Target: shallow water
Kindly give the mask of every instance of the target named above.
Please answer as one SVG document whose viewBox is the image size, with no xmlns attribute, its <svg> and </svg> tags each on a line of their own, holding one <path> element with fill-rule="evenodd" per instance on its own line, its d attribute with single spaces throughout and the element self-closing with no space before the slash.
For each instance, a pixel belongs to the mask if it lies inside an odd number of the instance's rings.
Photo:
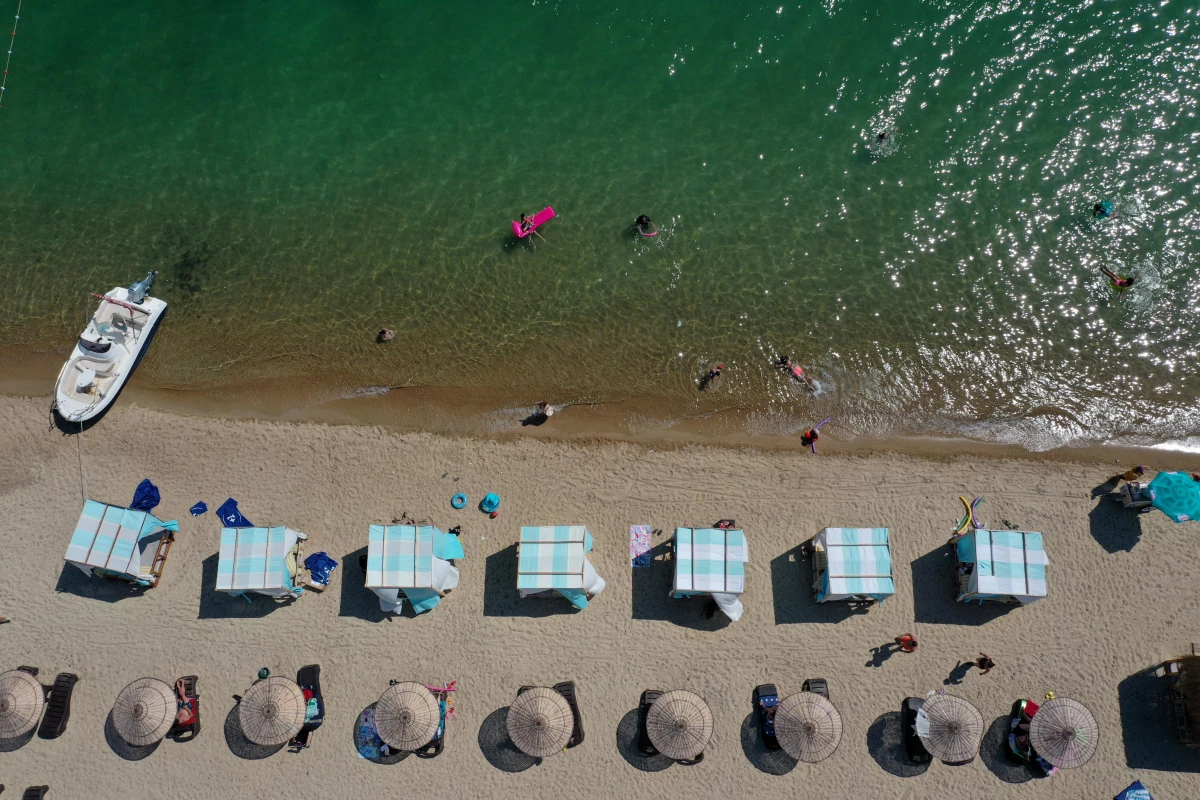
<svg viewBox="0 0 1200 800">
<path fill-rule="evenodd" d="M 14 289 L 2 327 L 6 341 L 67 350 L 93 305 L 85 293 L 131 282 L 153 267 L 171 311 L 139 375 L 152 384 L 222 392 L 252 379 L 289 376 L 328 397 L 372 386 L 428 384 L 494 387 L 560 402 L 645 397 L 675 408 L 746 408 L 753 432 L 786 435 L 829 415 L 831 431 L 878 436 L 896 432 L 968 435 L 1041 447 L 1119 437 L 1145 442 L 1200 434 L 1197 299 L 1200 15 L 1182 2 L 975 2 L 770 4 L 440 3 L 99 4 L 69 1 L 24 9 L 0 121 L 4 142 L 0 276 Z M 551 204 L 559 214 L 535 241 L 515 243 L 508 220 Z M 815 396 L 772 366 L 780 353 L 806 364 L 821 387 Z M 1098 273 L 1102 263 L 1139 280 L 1121 296 Z M 639 212 L 653 216 L 661 234 L 644 240 L 629 229 Z M 1117 214 L 1096 222 L 1089 209 L 1097 199 L 1111 199 Z M 704 394 L 696 383 L 719 360 L 726 370 Z M 384 324 L 399 333 L 386 347 L 372 342 Z"/>
</svg>

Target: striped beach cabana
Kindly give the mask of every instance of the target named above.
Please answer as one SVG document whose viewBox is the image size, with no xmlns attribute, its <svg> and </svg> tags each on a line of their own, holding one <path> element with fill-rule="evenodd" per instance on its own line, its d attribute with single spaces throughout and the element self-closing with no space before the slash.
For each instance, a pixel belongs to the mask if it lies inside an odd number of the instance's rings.
<svg viewBox="0 0 1200 800">
<path fill-rule="evenodd" d="M 152 588 L 157 585 L 178 525 L 176 520 L 164 522 L 148 513 L 87 500 L 66 551 L 65 560 L 89 575 L 126 580 Z"/>
<path fill-rule="evenodd" d="M 405 598 L 412 604 L 415 613 L 421 613 L 437 606 L 445 594 L 458 586 L 459 570 L 450 562 L 465 556 L 458 536 L 429 525 L 370 525 L 365 585 L 378 596 L 381 610 L 392 613 L 400 613 Z"/>
<path fill-rule="evenodd" d="M 283 526 L 222 528 L 215 589 L 237 596 L 255 593 L 282 600 L 300 596 L 304 591 L 297 579 L 300 569 L 301 544 L 308 536 Z"/>
<path fill-rule="evenodd" d="M 744 610 L 739 598 L 744 591 L 745 579 L 744 564 L 749 560 L 744 530 L 711 528 L 698 529 L 677 527 L 673 541 L 675 573 L 671 597 L 676 598 L 709 594 L 725 614 L 733 621 L 739 620 Z"/>
<path fill-rule="evenodd" d="M 596 572 L 587 555 L 593 548 L 592 536 L 584 526 L 526 526 L 521 529 L 518 547 L 518 590 L 521 597 L 544 596 L 557 592 L 578 608 L 587 608 L 590 599 L 603 591 L 606 583 Z"/>
<path fill-rule="evenodd" d="M 1003 530 L 997 531 L 979 529 L 968 532 L 955 542 L 958 574 L 958 601 L 963 602 L 988 600 L 1026 605 L 1047 595 L 1045 568 L 1048 562 L 1043 546 L 1042 533 Z"/>
<path fill-rule="evenodd" d="M 813 538 L 813 565 L 814 587 L 817 602 L 842 601 L 881 602 L 895 593 L 889 533 L 888 528 L 825 528 Z"/>
</svg>

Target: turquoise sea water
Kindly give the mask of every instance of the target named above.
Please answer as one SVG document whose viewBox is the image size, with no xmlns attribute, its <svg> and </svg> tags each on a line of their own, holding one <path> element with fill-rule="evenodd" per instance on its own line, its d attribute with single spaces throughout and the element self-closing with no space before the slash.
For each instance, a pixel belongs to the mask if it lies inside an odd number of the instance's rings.
<svg viewBox="0 0 1200 800">
<path fill-rule="evenodd" d="M 131 282 L 153 267 L 172 310 L 139 375 L 150 384 L 218 391 L 268 375 L 337 392 L 398 383 L 516 388 L 533 400 L 663 399 L 671 406 L 750 408 L 752 433 L 786 433 L 829 414 L 845 433 L 927 432 L 1021 441 L 1033 447 L 1124 436 L 1153 440 L 1200 434 L 1198 347 L 1200 340 L 1200 119 L 1200 13 L 1188 2 L 844 2 L 770 3 L 362 2 L 122 3 L 69 1 L 25 6 L 0 119 L 0 276 L 11 291 L 1 329 L 7 342 L 66 352 L 93 304 L 85 293 Z M 514 243 L 509 220 L 551 204 L 559 214 L 533 243 Z M 815 396 L 771 367 L 778 353 L 806 363 L 821 385 Z M 1120 297 L 1097 271 L 1102 263 L 1139 280 Z M 651 240 L 629 235 L 636 215 L 649 213 L 662 232 Z M 1096 199 L 1111 199 L 1118 213 L 1097 223 L 1089 212 Z M 720 360 L 722 379 L 702 394 L 696 380 Z M 384 324 L 399 333 L 386 347 L 372 342 Z M 874 131 L 897 129 L 880 147 Z"/>
</svg>

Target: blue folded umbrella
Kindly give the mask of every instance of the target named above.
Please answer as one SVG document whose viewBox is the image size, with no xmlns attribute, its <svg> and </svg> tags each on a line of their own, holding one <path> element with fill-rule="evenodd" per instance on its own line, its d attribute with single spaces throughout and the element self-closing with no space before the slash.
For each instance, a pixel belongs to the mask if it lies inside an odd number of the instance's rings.
<svg viewBox="0 0 1200 800">
<path fill-rule="evenodd" d="M 200 501 L 190 508 L 190 513 L 194 516 L 198 516 L 207 512 L 208 508 L 204 501 Z"/>
<path fill-rule="evenodd" d="M 1136 781 L 1120 793 L 1114 800 L 1153 800 L 1149 792 L 1140 781 Z"/>
<path fill-rule="evenodd" d="M 332 571 L 338 566 L 338 562 L 330 557 L 326 552 L 320 551 L 310 554 L 305 560 L 304 565 L 310 572 L 312 578 L 317 581 L 323 584 L 328 584 Z"/>
<path fill-rule="evenodd" d="M 217 513 L 223 524 L 228 527 L 253 527 L 253 523 L 243 516 L 238 507 L 237 501 L 232 498 L 228 498 L 219 508 Z"/>
<path fill-rule="evenodd" d="M 136 489 L 133 501 L 130 506 L 131 510 L 149 511 L 156 507 L 160 502 L 161 498 L 159 489 L 147 479 L 143 479 Z"/>
<path fill-rule="evenodd" d="M 1154 800 L 1150 794 L 1150 790 L 1143 786 L 1140 781 L 1135 781 L 1129 784 L 1129 788 L 1111 800 Z"/>
</svg>

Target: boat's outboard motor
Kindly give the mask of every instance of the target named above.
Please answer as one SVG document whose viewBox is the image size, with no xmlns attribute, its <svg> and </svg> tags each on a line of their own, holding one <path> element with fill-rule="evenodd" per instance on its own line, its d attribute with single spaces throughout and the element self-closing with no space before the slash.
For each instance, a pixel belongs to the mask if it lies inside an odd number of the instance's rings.
<svg viewBox="0 0 1200 800">
<path fill-rule="evenodd" d="M 152 270 L 141 280 L 134 283 L 128 287 L 129 297 L 130 301 L 136 304 L 141 304 L 152 286 L 159 271 Z"/>
</svg>

